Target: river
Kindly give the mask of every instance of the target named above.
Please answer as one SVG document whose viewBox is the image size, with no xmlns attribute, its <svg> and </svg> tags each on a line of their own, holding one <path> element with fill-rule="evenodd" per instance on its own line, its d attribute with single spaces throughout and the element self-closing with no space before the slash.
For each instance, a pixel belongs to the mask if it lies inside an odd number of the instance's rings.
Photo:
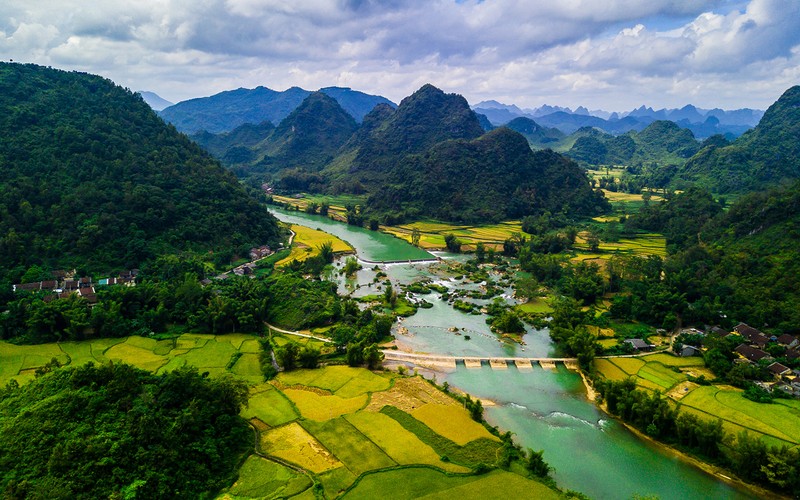
<svg viewBox="0 0 800 500">
<path fill-rule="evenodd" d="M 650 443 L 639 438 L 588 401 L 580 375 L 561 366 L 554 371 L 536 366 L 533 371 L 520 371 L 512 365 L 506 370 L 494 370 L 487 366 L 470 370 L 459 364 L 455 371 L 436 374 L 437 379 L 480 398 L 494 401 L 496 405 L 486 407 L 485 418 L 490 424 L 514 433 L 516 441 L 524 447 L 544 451 L 544 459 L 555 468 L 553 476 L 561 488 L 579 491 L 596 499 L 626 499 L 638 495 L 680 500 L 754 498 L 748 492 L 739 490 Z M 419 352 L 452 355 L 538 357 L 551 355 L 556 351 L 547 331 L 528 328 L 521 344 L 499 341 L 486 324 L 484 315 L 471 315 L 455 310 L 435 294 L 423 297 L 434 305 L 429 309 L 420 308 L 417 314 L 401 321 L 408 333 L 396 334 L 399 346 Z M 355 248 L 359 258 L 370 261 L 389 261 L 427 258 L 431 255 L 393 236 L 350 226 L 324 217 L 270 208 L 281 221 L 317 228 L 349 242 Z M 379 269 L 396 284 L 426 277 L 451 288 L 471 286 L 435 271 L 436 264 L 383 264 Z M 355 280 L 348 280 L 335 276 L 341 291 L 361 295 L 378 292 L 374 278 L 376 271 L 371 264 L 365 264 Z M 448 259 L 448 254 L 436 254 Z"/>
</svg>

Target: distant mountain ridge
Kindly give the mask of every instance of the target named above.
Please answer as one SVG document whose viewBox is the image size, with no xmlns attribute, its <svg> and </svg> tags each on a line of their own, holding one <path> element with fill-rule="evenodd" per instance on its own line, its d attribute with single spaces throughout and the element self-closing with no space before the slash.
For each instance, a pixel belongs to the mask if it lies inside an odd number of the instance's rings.
<svg viewBox="0 0 800 500">
<path fill-rule="evenodd" d="M 565 134 L 570 134 L 583 127 L 592 126 L 613 134 L 625 133 L 632 130 L 640 131 L 656 120 L 668 120 L 692 131 L 697 138 L 705 138 L 718 133 L 732 138 L 740 135 L 757 124 L 765 112 L 746 108 L 728 111 L 719 109 L 706 110 L 687 105 L 679 109 L 667 109 L 655 110 L 649 107 L 641 106 L 628 112 L 619 113 L 600 110 L 590 111 L 582 105 L 575 109 L 546 105 L 537 108 L 523 109 L 515 105 L 508 105 L 492 100 L 478 103 L 472 107 L 477 113 L 485 115 L 494 126 L 503 125 L 516 118 L 522 117 L 534 119 L 541 125 L 558 129 Z"/>
<path fill-rule="evenodd" d="M 138 91 L 137 93 L 141 95 L 145 102 L 155 111 L 159 111 L 163 109 L 173 105 L 173 103 L 163 98 L 157 94 L 153 92 L 147 91 Z"/>
<path fill-rule="evenodd" d="M 265 121 L 278 124 L 300 105 L 313 92 L 297 87 L 293 87 L 281 92 L 261 86 L 252 89 L 239 89 L 221 92 L 212 96 L 183 101 L 162 110 L 159 115 L 174 126 L 180 131 L 190 134 L 205 131 L 216 134 L 231 131 L 244 123 L 259 124 Z M 384 97 L 372 95 L 342 87 L 326 87 L 318 91 L 334 98 L 358 123 L 378 104 L 396 105 Z"/>
</svg>

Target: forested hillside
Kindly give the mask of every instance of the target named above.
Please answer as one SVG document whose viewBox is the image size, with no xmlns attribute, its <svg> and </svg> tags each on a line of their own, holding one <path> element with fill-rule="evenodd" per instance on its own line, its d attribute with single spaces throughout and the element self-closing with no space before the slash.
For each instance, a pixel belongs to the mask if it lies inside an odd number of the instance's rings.
<svg viewBox="0 0 800 500">
<path fill-rule="evenodd" d="M 160 120 L 140 97 L 100 77 L 30 65 L 0 63 L 0 275 L 15 280 L 32 264 L 96 272 L 135 267 L 160 254 L 181 251 L 218 251 L 229 254 L 256 244 L 277 243 L 279 232 L 276 220 L 240 186 L 236 178 L 196 145 Z"/>
<path fill-rule="evenodd" d="M 230 168 L 241 178 L 249 180 L 252 185 L 258 186 L 263 182 L 282 177 L 293 179 L 297 172 L 283 172 L 300 166 L 305 173 L 315 172 L 331 161 L 342 145 L 349 140 L 358 127 L 354 119 L 332 98 L 321 92 L 315 92 L 310 95 L 275 128 L 268 121 L 258 125 L 243 125 L 228 133 L 215 135 L 204 132 L 191 136 L 195 141 L 220 159 L 226 167 Z M 289 189 L 294 186 L 291 181 L 287 180 Z"/>
<path fill-rule="evenodd" d="M 679 173 L 678 177 L 686 181 L 698 183 L 718 193 L 735 193 L 750 192 L 792 181 L 800 176 L 800 86 L 794 86 L 786 91 L 767 111 L 757 126 L 743 135 L 731 144 L 723 147 L 706 147 L 692 158 Z"/>
<path fill-rule="evenodd" d="M 408 156 L 387 171 L 386 182 L 366 203 L 369 210 L 401 219 L 413 219 L 423 217 L 471 223 L 506 220 L 546 211 L 588 215 L 600 213 L 607 209 L 607 202 L 600 193 L 591 189 L 582 170 L 573 162 L 549 150 L 532 152 L 525 139 L 519 134 L 503 126 L 472 141 L 456 140 L 439 143 L 422 154 Z"/>
<path fill-rule="evenodd" d="M 198 134 L 193 137 L 251 185 L 269 184 L 279 193 L 313 192 L 367 195 L 366 204 L 351 211 L 350 223 L 363 224 L 368 220 L 387 223 L 430 217 L 451 221 L 488 222 L 551 211 L 568 211 L 574 214 L 597 214 L 609 206 L 599 193 L 592 192 L 587 178 L 576 164 L 552 152 L 533 153 L 522 135 L 508 128 L 485 133 L 479 119 L 462 96 L 446 93 L 431 85 L 425 85 L 394 108 L 381 103 L 365 116 L 360 128 L 336 101 L 321 93 L 312 94 L 274 129 L 267 124 L 243 126 L 227 134 Z M 521 119 L 512 125 L 528 133 L 533 140 L 550 141 L 563 136 L 557 131 L 541 127 L 531 120 Z"/>
<path fill-rule="evenodd" d="M 727 212 L 707 192 L 697 188 L 692 188 L 665 201 L 645 208 L 636 216 L 629 218 L 626 224 L 629 229 L 659 230 L 666 233 L 670 255 L 663 263 L 655 261 L 644 262 L 619 260 L 611 265 L 612 281 L 625 292 L 616 298 L 610 312 L 619 318 L 637 319 L 671 328 L 679 318 L 685 323 L 712 324 L 740 321 L 776 333 L 798 334 L 800 322 L 800 266 L 796 257 L 800 234 L 800 182 L 790 186 L 748 195 L 737 200 Z"/>
<path fill-rule="evenodd" d="M 689 130 L 682 128 L 670 121 L 654 121 L 640 132 L 630 132 L 618 136 L 614 136 L 595 129 L 580 129 L 572 135 L 577 137 L 572 147 L 566 154 L 574 159 L 592 165 L 640 165 L 654 162 L 662 165 L 671 164 L 682 164 L 700 149 L 700 144 Z"/>
<path fill-rule="evenodd" d="M 195 368 L 181 368 L 159 376 L 122 363 L 101 366 L 87 365 L 56 370 L 21 387 L 14 383 L 0 389 L 0 489 L 6 498 L 78 499 L 121 498 L 208 498 L 230 482 L 242 456 L 252 441 L 252 434 L 238 413 L 247 400 L 247 388 L 244 383 L 233 379 L 201 376 Z"/>
</svg>

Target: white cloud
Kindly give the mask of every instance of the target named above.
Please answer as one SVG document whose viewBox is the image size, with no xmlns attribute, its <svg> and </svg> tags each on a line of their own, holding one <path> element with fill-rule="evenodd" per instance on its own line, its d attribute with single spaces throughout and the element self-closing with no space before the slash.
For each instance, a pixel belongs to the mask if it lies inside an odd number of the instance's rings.
<svg viewBox="0 0 800 500">
<path fill-rule="evenodd" d="M 530 1 L 522 0 L 295 0 L 158 0 L 86 2 L 82 0 L 37 1 L 7 0 L 0 5 L 0 57 L 99 73 L 131 88 L 155 90 L 173 101 L 243 86 L 265 85 L 279 90 L 296 84 L 310 89 L 341 84 L 399 100 L 427 81 L 473 100 L 500 98 L 526 107 L 546 103 L 624 109 L 643 102 L 654 106 L 682 105 L 689 101 L 701 106 L 766 106 L 797 78 L 800 61 L 800 3 L 793 0 L 619 0 L 599 2 L 595 0 Z"/>
</svg>

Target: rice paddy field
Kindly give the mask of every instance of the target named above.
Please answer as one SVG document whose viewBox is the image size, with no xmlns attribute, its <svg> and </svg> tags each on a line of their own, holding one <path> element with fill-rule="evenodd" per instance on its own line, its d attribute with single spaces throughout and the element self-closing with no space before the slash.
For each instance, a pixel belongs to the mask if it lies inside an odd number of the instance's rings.
<svg viewBox="0 0 800 500">
<path fill-rule="evenodd" d="M 275 195 L 272 196 L 274 201 L 296 207 L 303 211 L 307 208 L 308 204 L 313 202 L 318 204 L 327 203 L 329 206 L 329 213 L 344 218 L 347 205 L 359 205 L 364 203 L 366 197 L 355 195 L 333 195 L 311 194 L 305 194 L 298 198 Z"/>
<path fill-rule="evenodd" d="M 702 386 L 696 388 L 681 399 L 680 406 L 681 410 L 688 410 L 702 417 L 721 419 L 726 430 L 735 434 L 745 429 L 752 434 L 761 434 L 769 444 L 796 446 L 800 443 L 800 400 L 776 400 L 771 404 L 760 404 L 744 398 L 741 390 L 727 386 Z"/>
<path fill-rule="evenodd" d="M 315 499 L 321 491 L 328 498 L 372 498 L 376 488 L 392 492 L 392 498 L 416 498 L 421 491 L 441 499 L 453 494 L 468 496 L 476 492 L 516 495 L 535 493 L 537 498 L 558 497 L 559 493 L 542 484 L 513 473 L 498 471 L 476 477 L 471 470 L 480 463 L 494 463 L 501 441 L 480 424 L 473 421 L 460 403 L 420 377 L 403 377 L 397 374 L 342 366 L 284 372 L 272 381 L 264 382 L 258 358 L 259 346 L 257 337 L 241 334 L 219 335 L 185 334 L 169 339 L 134 337 L 20 347 L 0 341 L 0 385 L 14 379 L 21 383 L 35 376 L 34 371 L 54 358 L 64 365 L 123 362 L 158 373 L 190 365 L 212 376 L 233 376 L 244 380 L 249 386 L 248 404 L 240 413 L 252 425 L 256 436 L 254 452 L 242 462 L 235 482 L 218 496 L 222 499 L 278 498 Z M 394 480 L 411 475 L 410 485 L 395 485 Z M 275 344 L 288 341 L 285 336 L 275 337 Z M 322 344 L 310 338 L 301 340 Z"/>
<path fill-rule="evenodd" d="M 351 253 L 355 250 L 349 244 L 337 237 L 323 231 L 299 225 L 291 225 L 290 228 L 295 234 L 290 254 L 286 257 L 275 264 L 278 267 L 283 266 L 294 260 L 303 261 L 320 253 L 319 247 L 328 242 L 332 244 L 334 253 L 339 254 Z"/>
<path fill-rule="evenodd" d="M 510 221 L 497 224 L 476 226 L 456 225 L 433 221 L 421 221 L 398 226 L 389 226 L 381 228 L 386 232 L 410 242 L 413 231 L 417 229 L 420 233 L 420 247 L 427 249 L 443 249 L 445 245 L 444 241 L 445 235 L 452 234 L 462 241 L 462 248 L 467 251 L 472 250 L 477 243 L 483 243 L 486 248 L 493 248 L 497 250 L 502 250 L 503 242 L 515 233 L 522 233 L 520 221 Z"/>
<path fill-rule="evenodd" d="M 744 398 L 742 390 L 730 386 L 712 385 L 701 386 L 687 381 L 686 375 L 698 376 L 703 374 L 711 381 L 714 375 L 705 367 L 701 357 L 677 357 L 662 352 L 638 357 L 595 359 L 595 368 L 605 378 L 618 381 L 633 377 L 639 387 L 650 390 L 658 390 L 672 399 L 680 411 L 694 414 L 705 419 L 721 419 L 726 432 L 734 436 L 743 431 L 759 436 L 770 446 L 800 446 L 800 401 L 791 399 L 777 399 L 771 404 L 760 404 Z"/>
</svg>

